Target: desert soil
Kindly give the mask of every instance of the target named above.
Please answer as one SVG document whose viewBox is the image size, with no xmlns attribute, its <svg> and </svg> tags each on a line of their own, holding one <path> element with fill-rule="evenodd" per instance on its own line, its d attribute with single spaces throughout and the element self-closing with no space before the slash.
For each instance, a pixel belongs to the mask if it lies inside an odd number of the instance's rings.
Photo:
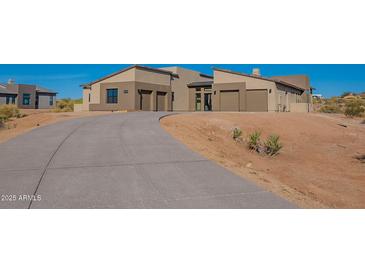
<svg viewBox="0 0 365 274">
<path fill-rule="evenodd" d="M 161 120 L 162 127 L 177 139 L 184 143 L 191 149 L 199 153 L 241 176 L 255 182 L 264 188 L 285 198 L 303 208 L 365 208 L 365 164 L 355 158 L 365 154 L 365 125 L 358 119 L 351 119 L 338 115 L 290 113 L 192 113 L 169 116 Z M 232 130 L 236 127 L 242 128 L 244 140 L 248 134 L 258 129 L 262 134 L 262 140 L 270 134 L 278 134 L 283 145 L 280 154 L 274 157 L 260 155 L 247 149 L 245 142 L 241 143 L 235 142 L 232 137 Z"/>
<path fill-rule="evenodd" d="M 28 116 L 22 118 L 16 119 L 12 119 L 11 121 L 7 122 L 4 128 L 0 128 L 0 143 L 4 142 L 21 134 L 23 134 L 35 128 L 70 119 L 84 117 L 109 114 L 109 112 L 62 112 L 58 113 L 47 110 L 22 110 L 20 111 Z"/>
</svg>

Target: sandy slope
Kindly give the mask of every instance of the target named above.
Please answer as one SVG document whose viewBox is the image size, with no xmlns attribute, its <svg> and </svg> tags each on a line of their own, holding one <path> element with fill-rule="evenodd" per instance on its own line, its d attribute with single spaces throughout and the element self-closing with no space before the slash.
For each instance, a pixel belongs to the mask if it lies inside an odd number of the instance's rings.
<svg viewBox="0 0 365 274">
<path fill-rule="evenodd" d="M 325 207 L 334 208 L 365 208 L 365 164 L 354 158 L 357 155 L 365 154 L 365 125 L 360 124 L 360 120 L 348 119 L 341 116 L 316 114 L 284 113 L 196 113 L 171 116 L 166 118 L 161 121 L 162 126 L 176 138 L 184 143 L 190 148 L 215 161 L 241 176 L 251 179 L 265 188 L 282 196 L 302 207 L 317 208 Z M 231 132 L 234 127 L 239 127 L 244 131 L 244 136 L 255 130 L 261 131 L 264 138 L 272 133 L 279 134 L 284 147 L 279 155 L 273 158 L 259 155 L 253 152 L 248 151 L 245 145 L 234 142 L 231 136 Z M 344 123 L 347 127 L 339 126 Z"/>
</svg>

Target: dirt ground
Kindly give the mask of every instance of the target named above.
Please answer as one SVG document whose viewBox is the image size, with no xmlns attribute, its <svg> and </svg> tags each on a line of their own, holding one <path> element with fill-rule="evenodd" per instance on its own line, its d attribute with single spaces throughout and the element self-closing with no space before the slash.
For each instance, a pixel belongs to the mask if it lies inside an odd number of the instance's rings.
<svg viewBox="0 0 365 274">
<path fill-rule="evenodd" d="M 214 161 L 241 176 L 255 182 L 264 188 L 281 196 L 293 202 L 303 208 L 365 208 L 365 163 L 355 158 L 365 154 L 365 124 L 360 124 L 361 120 L 346 118 L 340 115 L 289 113 L 193 113 L 169 116 L 161 120 L 162 127 L 177 139 L 184 143 L 191 149 Z M 256 130 L 261 131 L 263 140 L 270 134 L 278 134 L 283 145 L 280 154 L 274 157 L 264 156 L 248 150 L 245 143 L 236 143 L 232 137 L 232 130 L 236 127 L 242 128 L 244 140 L 248 134 Z"/>
<path fill-rule="evenodd" d="M 27 132 L 33 129 L 38 127 L 47 125 L 58 122 L 75 118 L 91 116 L 109 114 L 109 112 L 62 112 L 58 113 L 47 110 L 22 110 L 20 111 L 28 116 L 22 118 L 16 119 L 12 119 L 11 121 L 7 122 L 4 128 L 0 128 L 0 143 L 4 142 L 19 135 Z"/>
</svg>

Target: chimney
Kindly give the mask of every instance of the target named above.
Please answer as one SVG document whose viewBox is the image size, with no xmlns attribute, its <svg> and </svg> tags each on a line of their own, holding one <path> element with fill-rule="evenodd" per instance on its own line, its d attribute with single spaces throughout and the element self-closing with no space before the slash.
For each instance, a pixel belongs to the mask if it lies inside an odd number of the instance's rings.
<svg viewBox="0 0 365 274">
<path fill-rule="evenodd" d="M 7 83 L 9 85 L 14 85 L 15 83 L 16 82 L 12 79 L 9 79 Z"/>
<path fill-rule="evenodd" d="M 252 75 L 257 76 L 261 76 L 260 71 L 260 69 L 258 68 L 253 68 L 252 73 Z"/>
</svg>

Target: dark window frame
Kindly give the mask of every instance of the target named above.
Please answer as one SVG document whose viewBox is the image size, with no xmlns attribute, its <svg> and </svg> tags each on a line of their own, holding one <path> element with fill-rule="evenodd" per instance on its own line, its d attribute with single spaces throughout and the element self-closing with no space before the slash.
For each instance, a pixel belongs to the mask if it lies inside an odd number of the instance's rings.
<svg viewBox="0 0 365 274">
<path fill-rule="evenodd" d="M 29 93 L 23 93 L 22 98 L 22 104 L 25 105 L 31 105 L 31 94 Z"/>
<path fill-rule="evenodd" d="M 15 104 L 15 96 L 11 95 L 7 95 L 6 98 L 6 103 L 7 105 L 11 104 Z"/>
<path fill-rule="evenodd" d="M 54 105 L 54 100 L 53 96 L 49 96 L 49 105 L 52 106 Z"/>
<path fill-rule="evenodd" d="M 106 103 L 109 104 L 118 104 L 118 88 L 110 88 L 106 89 Z"/>
</svg>

